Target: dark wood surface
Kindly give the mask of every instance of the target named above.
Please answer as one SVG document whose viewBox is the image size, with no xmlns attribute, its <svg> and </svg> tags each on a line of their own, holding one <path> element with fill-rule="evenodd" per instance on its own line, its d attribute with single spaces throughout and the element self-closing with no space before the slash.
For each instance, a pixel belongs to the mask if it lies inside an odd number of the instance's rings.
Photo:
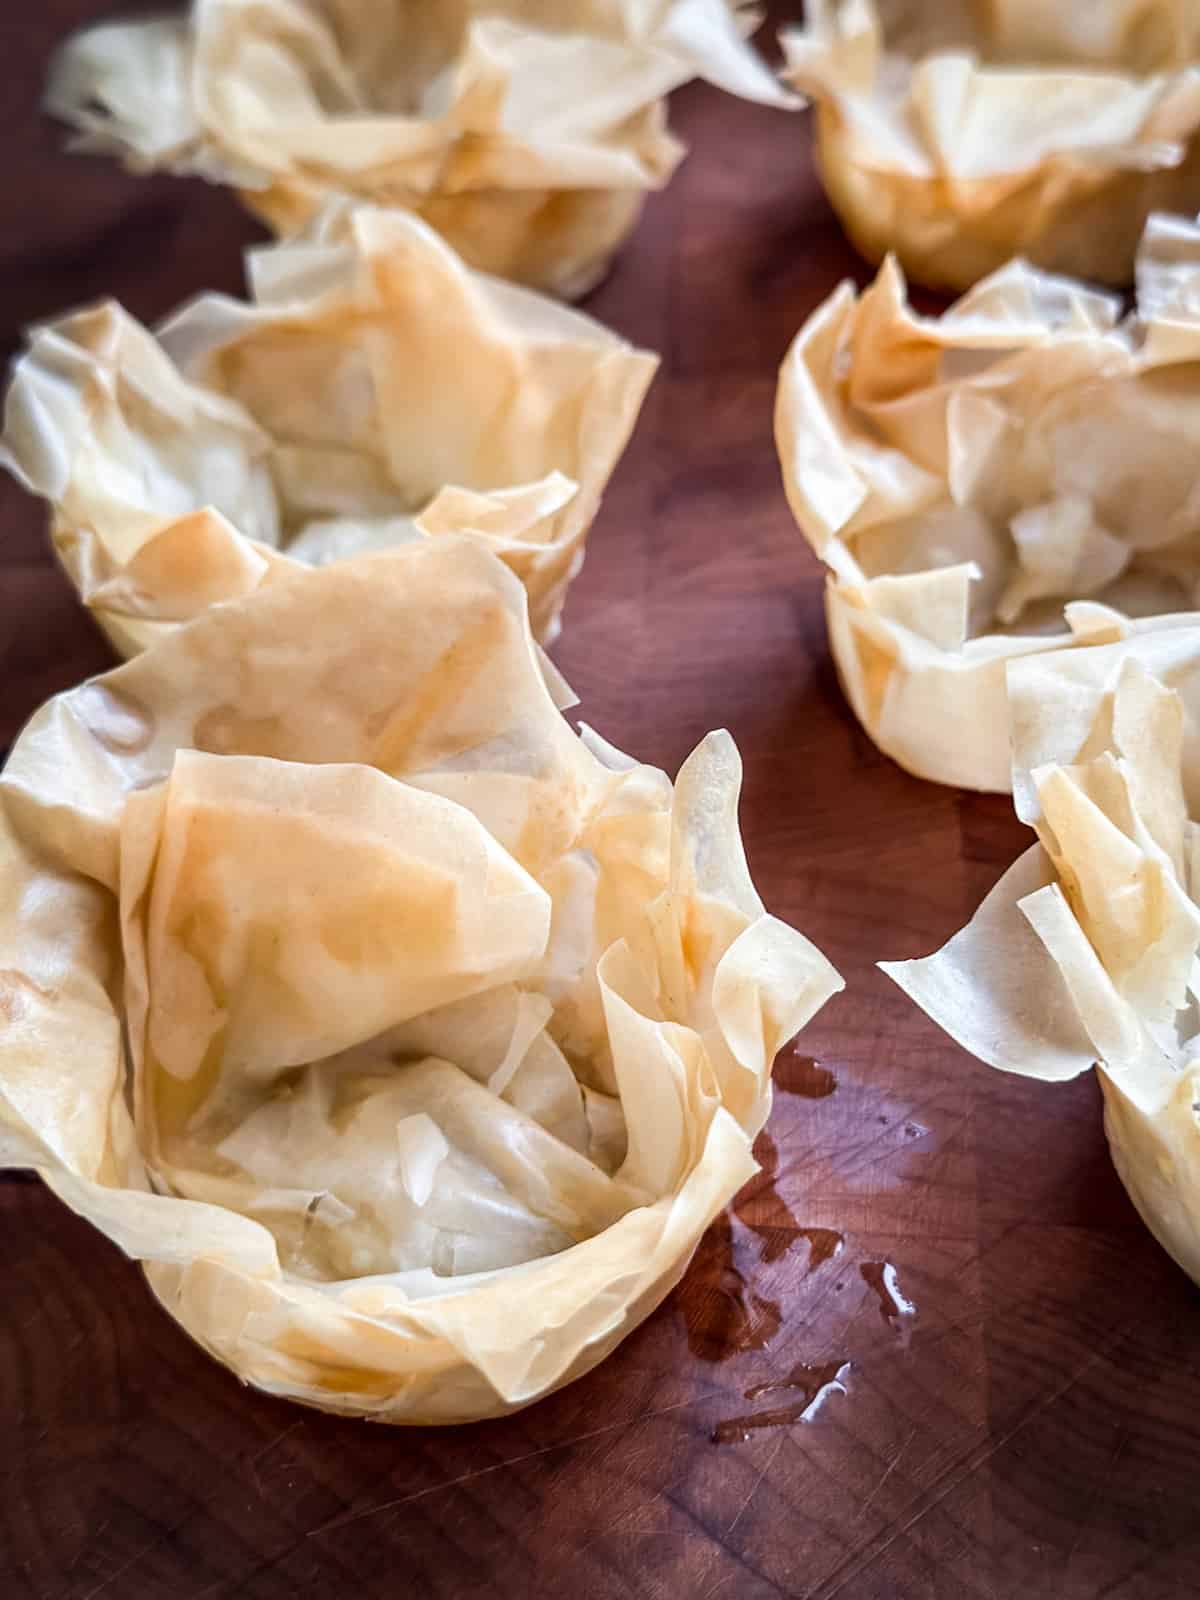
<svg viewBox="0 0 1200 1600">
<path fill-rule="evenodd" d="M 623 747 L 673 770 L 707 728 L 728 725 L 745 756 L 744 829 L 754 876 L 771 908 L 820 942 L 850 985 L 776 1067 L 780 1094 L 759 1150 L 764 1170 L 707 1237 L 682 1287 L 599 1371 L 520 1416 L 462 1430 L 395 1431 L 323 1417 L 242 1389 L 153 1306 L 137 1269 L 30 1180 L 0 1180 L 0 1591 L 5 1600 L 272 1600 L 303 1596 L 685 1600 L 864 1597 L 1173 1600 L 1200 1590 L 1200 1295 L 1140 1227 L 1108 1162 L 1094 1082 L 1049 1089 L 987 1071 L 949 1044 L 872 966 L 875 959 L 924 953 L 958 927 L 1024 841 L 1006 803 L 917 783 L 873 751 L 842 704 L 825 643 L 819 571 L 788 518 L 770 437 L 775 368 L 800 320 L 856 263 L 825 203 L 810 165 L 807 123 L 693 87 L 677 97 L 675 124 L 694 150 L 589 308 L 629 337 L 663 352 L 664 366 L 595 531 L 556 656 L 583 698 L 582 715 Z M 110 164 L 67 156 L 35 105 L 50 44 L 86 19 L 128 8 L 82 0 L 2 8 L 0 324 L 11 347 L 23 322 L 106 293 L 151 318 L 201 287 L 239 288 L 239 248 L 257 234 L 230 197 L 197 183 L 125 177 Z M 0 488 L 0 744 L 44 696 L 109 659 L 45 554 L 40 510 L 8 482 Z"/>
</svg>

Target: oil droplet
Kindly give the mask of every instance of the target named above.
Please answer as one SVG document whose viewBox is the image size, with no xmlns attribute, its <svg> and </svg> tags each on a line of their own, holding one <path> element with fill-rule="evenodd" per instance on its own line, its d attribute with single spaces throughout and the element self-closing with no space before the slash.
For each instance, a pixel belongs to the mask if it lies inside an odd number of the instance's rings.
<svg viewBox="0 0 1200 1600">
<path fill-rule="evenodd" d="M 801 1390 L 805 1396 L 804 1403 L 806 1407 L 822 1397 L 829 1388 L 836 1387 L 839 1392 L 845 1393 L 843 1378 L 850 1365 L 849 1361 L 837 1361 L 818 1365 L 799 1363 L 783 1379 L 771 1380 L 750 1386 L 745 1392 L 745 1399 L 755 1400 L 767 1394 L 790 1390 Z"/>
<path fill-rule="evenodd" d="M 813 1100 L 825 1099 L 834 1092 L 838 1082 L 833 1071 L 824 1067 L 812 1056 L 799 1053 L 793 1045 L 782 1051 L 776 1059 L 773 1076 L 775 1083 L 783 1092 Z"/>
<path fill-rule="evenodd" d="M 899 1331 L 901 1318 L 915 1316 L 916 1305 L 904 1295 L 899 1286 L 896 1269 L 890 1262 L 867 1262 L 861 1264 L 860 1271 L 862 1278 L 877 1296 L 885 1325 Z"/>
<path fill-rule="evenodd" d="M 783 1405 L 720 1422 L 712 1432 L 712 1441 L 719 1444 L 747 1441 L 755 1432 L 767 1428 L 790 1425 L 813 1419 L 830 1393 L 846 1393 L 846 1377 L 850 1369 L 849 1361 L 835 1361 L 818 1365 L 798 1363 L 785 1378 L 753 1385 L 745 1391 L 745 1399 L 752 1401 L 778 1392 L 798 1391 L 800 1398 Z"/>
<path fill-rule="evenodd" d="M 799 1234 L 808 1240 L 810 1248 L 806 1276 L 815 1271 L 827 1261 L 837 1257 L 844 1245 L 844 1236 L 835 1230 L 821 1227 L 803 1227 L 798 1230 Z"/>
<path fill-rule="evenodd" d="M 705 1361 L 721 1361 L 741 1352 L 763 1349 L 778 1332 L 782 1320 L 779 1304 L 748 1289 L 745 1268 L 754 1263 L 738 1260 L 741 1253 L 734 1235 L 732 1218 L 726 1212 L 717 1219 L 702 1240 L 690 1271 L 684 1305 L 688 1342 L 692 1354 Z"/>
<path fill-rule="evenodd" d="M 755 1233 L 762 1242 L 761 1261 L 768 1264 L 782 1258 L 800 1237 L 810 1244 L 805 1277 L 841 1251 L 844 1236 L 832 1229 L 802 1224 L 777 1191 L 775 1181 L 779 1163 L 778 1150 L 770 1134 L 764 1130 L 756 1141 L 754 1152 L 763 1170 L 745 1186 L 734 1203 L 733 1210 L 740 1221 Z"/>
</svg>

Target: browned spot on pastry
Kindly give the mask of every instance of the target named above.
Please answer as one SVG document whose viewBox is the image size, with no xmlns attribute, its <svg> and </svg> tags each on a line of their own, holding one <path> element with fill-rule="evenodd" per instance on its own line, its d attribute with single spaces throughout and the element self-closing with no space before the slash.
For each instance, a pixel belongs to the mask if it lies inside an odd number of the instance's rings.
<svg viewBox="0 0 1200 1600">
<path fill-rule="evenodd" d="M 688 977 L 693 985 L 698 984 L 709 957 L 711 946 L 711 933 L 706 927 L 695 902 L 689 897 L 685 902 L 682 913 L 680 927 L 683 958 Z"/>
<path fill-rule="evenodd" d="M 346 1365 L 340 1352 L 330 1349 L 310 1335 L 296 1329 L 284 1334 L 275 1341 L 275 1350 L 283 1356 L 309 1364 L 314 1370 L 310 1376 L 313 1384 L 330 1393 L 385 1395 L 398 1387 L 397 1375 L 369 1368 Z"/>
<path fill-rule="evenodd" d="M 403 961 L 415 942 L 423 951 L 430 969 L 449 957 L 447 946 L 456 938 L 454 906 L 458 888 L 452 879 L 439 872 L 419 874 L 414 867 L 400 884 L 380 887 L 370 893 L 356 894 L 352 905 L 333 908 L 320 917 L 317 936 L 333 959 L 351 968 L 385 969 Z"/>
<path fill-rule="evenodd" d="M 492 599 L 473 626 L 462 628 L 453 642 L 444 650 L 421 680 L 401 702 L 369 719 L 367 731 L 372 743 L 370 762 L 388 772 L 399 773 L 414 766 L 414 754 L 429 727 L 439 725 L 456 702 L 464 701 L 478 673 L 499 653 L 510 618 L 506 607 Z"/>
<path fill-rule="evenodd" d="M 881 715 L 887 689 L 895 664 L 894 657 L 860 628 L 855 633 L 855 645 L 867 703 L 867 716 L 875 722 Z"/>
</svg>

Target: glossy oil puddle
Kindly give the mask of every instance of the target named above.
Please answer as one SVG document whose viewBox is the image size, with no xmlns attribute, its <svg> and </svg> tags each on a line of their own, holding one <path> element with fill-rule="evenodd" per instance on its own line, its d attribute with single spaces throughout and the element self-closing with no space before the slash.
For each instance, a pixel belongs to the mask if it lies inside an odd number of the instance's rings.
<svg viewBox="0 0 1200 1600">
<path fill-rule="evenodd" d="M 699 1359 L 710 1362 L 722 1361 L 741 1352 L 764 1349 L 778 1331 L 782 1320 L 779 1304 L 748 1289 L 747 1272 L 756 1264 L 746 1241 L 735 1238 L 732 1216 L 727 1212 L 716 1219 L 702 1240 L 689 1275 L 698 1281 L 684 1303 L 689 1349 Z"/>
<path fill-rule="evenodd" d="M 779 1153 L 773 1139 L 764 1131 L 754 1149 L 762 1170 L 736 1199 L 731 1210 L 717 1218 L 702 1241 L 689 1276 L 693 1292 L 684 1300 L 689 1348 L 694 1355 L 709 1362 L 723 1361 L 743 1352 L 764 1349 L 779 1330 L 782 1319 L 779 1303 L 752 1290 L 748 1283 L 756 1267 L 780 1260 L 802 1239 L 808 1247 L 803 1276 L 809 1276 L 841 1251 L 845 1240 L 837 1230 L 802 1224 L 775 1189 Z"/>
<path fill-rule="evenodd" d="M 761 1245 L 760 1262 L 768 1264 L 783 1258 L 799 1238 L 805 1240 L 809 1246 L 805 1277 L 839 1253 L 844 1243 L 843 1235 L 835 1229 L 803 1224 L 779 1194 L 776 1185 L 779 1161 L 778 1149 L 771 1135 L 764 1131 L 756 1141 L 754 1153 L 762 1169 L 734 1201 L 732 1209 L 737 1218 L 759 1238 Z"/>
<path fill-rule="evenodd" d="M 781 1305 L 751 1288 L 754 1270 L 782 1259 L 802 1243 L 807 1249 L 800 1275 L 805 1279 L 839 1256 L 845 1248 L 845 1237 L 838 1229 L 803 1223 L 777 1191 L 779 1152 L 772 1137 L 764 1131 L 754 1147 L 762 1169 L 706 1233 L 690 1272 L 691 1290 L 684 1303 L 689 1349 L 702 1360 L 715 1362 L 768 1347 L 782 1327 Z M 846 1394 L 851 1360 L 840 1358 L 818 1363 L 799 1362 L 783 1377 L 753 1384 L 742 1392 L 746 1401 L 759 1408 L 717 1422 L 710 1436 L 715 1444 L 746 1442 L 762 1431 L 813 1420 L 831 1394 Z M 859 1276 L 876 1298 L 883 1323 L 907 1343 L 908 1329 L 917 1307 L 901 1288 L 896 1267 L 888 1261 L 859 1262 Z M 776 1059 L 776 1082 L 784 1092 L 815 1100 L 827 1098 L 837 1088 L 836 1074 L 793 1048 Z M 903 1132 L 912 1139 L 927 1130 L 908 1123 Z"/>
<path fill-rule="evenodd" d="M 744 1392 L 747 1401 L 755 1401 L 769 1395 L 792 1392 L 799 1396 L 786 1404 L 722 1421 L 714 1428 L 711 1438 L 717 1444 L 745 1442 L 756 1432 L 769 1428 L 792 1425 L 813 1418 L 831 1393 L 845 1394 L 851 1363 L 847 1361 L 833 1361 L 816 1365 L 798 1363 L 785 1378 L 753 1385 Z"/>
</svg>

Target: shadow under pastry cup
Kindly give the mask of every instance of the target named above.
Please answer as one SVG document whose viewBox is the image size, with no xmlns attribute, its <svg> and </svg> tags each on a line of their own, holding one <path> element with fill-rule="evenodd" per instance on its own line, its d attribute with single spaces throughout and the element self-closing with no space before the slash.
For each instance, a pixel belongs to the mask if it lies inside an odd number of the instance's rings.
<svg viewBox="0 0 1200 1600">
<path fill-rule="evenodd" d="M 1131 282 L 1137 244 L 1148 216 L 1156 210 L 1195 213 L 1200 207 L 1200 15 L 1178 0 L 1092 0 L 1082 5 L 1030 5 L 1027 0 L 988 0 L 974 6 L 937 0 L 810 0 L 804 27 L 783 33 L 787 79 L 815 103 L 818 162 L 829 197 L 854 245 L 873 263 L 893 252 L 913 280 L 931 288 L 962 291 L 1018 254 L 1044 268 L 1118 287 Z"/>
<path fill-rule="evenodd" d="M 1154 217 L 1139 253 L 1137 308 L 1124 319 L 1117 298 L 1017 261 L 989 277 L 938 317 L 918 316 L 908 304 L 902 272 L 891 259 L 861 296 L 846 282 L 805 323 L 783 363 L 777 396 L 776 437 L 788 499 L 801 530 L 828 569 L 826 605 L 831 646 L 849 703 L 875 744 L 917 776 L 977 790 L 1006 791 L 1011 775 L 1006 663 L 1175 627 L 1197 602 L 1200 566 L 1200 228 L 1181 218 Z"/>
<path fill-rule="evenodd" d="M 309 0 L 194 0 L 188 17 L 103 24 L 71 39 L 53 62 L 46 108 L 79 130 L 78 148 L 120 155 L 136 172 L 165 168 L 233 185 L 247 205 L 283 235 L 304 226 L 332 195 L 346 195 L 419 213 L 475 267 L 572 299 L 594 288 L 637 219 L 647 192 L 665 186 L 685 150 L 667 129 L 665 95 L 694 76 L 761 103 L 793 108 L 799 103 L 743 40 L 759 13 L 739 0 L 423 0 Z"/>
<path fill-rule="evenodd" d="M 1056 1083 L 1098 1066 L 1105 1105 L 1105 1127 L 1117 1171 L 1148 1228 L 1190 1276 L 1200 1282 L 1200 866 L 1200 613 L 1185 625 L 1111 644 L 1011 662 L 1008 671 L 1013 731 L 1015 805 L 1039 839 L 1000 880 L 968 925 L 937 954 L 922 960 L 884 964 L 884 970 L 963 1047 L 995 1067 Z"/>
<path fill-rule="evenodd" d="M 535 293 L 470 271 L 432 230 L 410 214 L 334 202 L 301 237 L 248 254 L 249 303 L 210 293 L 190 302 L 153 335 L 113 302 L 103 303 L 33 329 L 10 388 L 5 413 L 4 458 L 31 490 L 50 502 L 52 542 L 81 596 L 122 655 L 130 655 L 212 605 L 240 597 L 296 568 L 461 531 L 488 545 L 526 584 L 535 633 L 550 643 L 604 488 L 630 436 L 658 358 L 634 348 L 587 317 Z"/>
<path fill-rule="evenodd" d="M 516 1409 L 590 1369 L 657 1305 L 681 1276 L 704 1229 L 756 1169 L 751 1147 L 769 1112 L 774 1053 L 842 984 L 810 942 L 765 912 L 748 875 L 736 821 L 741 766 L 728 734 L 710 734 L 671 781 L 564 720 L 546 682 L 518 581 L 479 544 L 452 536 L 281 578 L 178 629 L 125 665 L 47 703 L 16 742 L 0 782 L 0 1162 L 35 1168 L 58 1196 L 143 1265 L 154 1295 L 192 1337 L 249 1384 L 317 1407 L 397 1423 L 461 1422 Z"/>
</svg>

